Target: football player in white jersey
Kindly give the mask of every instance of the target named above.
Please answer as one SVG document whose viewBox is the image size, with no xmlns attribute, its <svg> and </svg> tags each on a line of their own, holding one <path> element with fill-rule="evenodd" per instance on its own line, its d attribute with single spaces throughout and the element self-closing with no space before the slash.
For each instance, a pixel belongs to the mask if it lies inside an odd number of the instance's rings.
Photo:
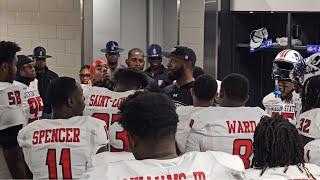
<svg viewBox="0 0 320 180">
<path fill-rule="evenodd" d="M 304 145 L 311 141 L 315 139 L 320 139 L 320 52 L 312 55 L 303 61 L 297 64 L 295 69 L 300 72 L 299 82 L 302 86 L 302 110 L 297 121 L 297 128 L 299 132 L 302 136 Z"/>
<path fill-rule="evenodd" d="M 128 133 L 130 147 L 136 160 L 121 161 L 112 163 L 107 165 L 94 168 L 81 177 L 85 179 L 141 179 L 145 180 L 150 179 L 160 179 L 164 180 L 175 179 L 195 179 L 199 180 L 212 179 L 244 179 L 244 169 L 242 161 L 239 157 L 220 152 L 191 152 L 178 156 L 176 151 L 175 140 L 175 134 L 178 121 L 178 117 L 175 111 L 175 104 L 165 95 L 157 93 L 143 92 L 138 92 L 133 95 L 130 95 L 120 108 L 120 112 L 121 118 L 120 123 Z"/>
<path fill-rule="evenodd" d="M 17 140 L 17 136 L 20 129 L 27 123 L 27 119 L 24 113 L 22 102 L 23 100 L 23 94 L 26 89 L 21 86 L 11 84 L 15 78 L 16 74 L 16 62 L 17 64 L 16 52 L 20 51 L 20 47 L 16 44 L 12 42 L 1 41 L 0 44 L 0 165 L 0 179 L 23 178 L 28 178 L 32 177 L 24 161 L 23 154 L 21 149 L 18 144 Z"/>
<path fill-rule="evenodd" d="M 294 84 L 292 81 L 291 74 L 295 64 L 300 60 L 304 59 L 298 51 L 287 49 L 282 51 L 278 54 L 274 60 L 273 65 L 272 74 L 272 78 L 275 82 L 275 91 L 269 94 L 263 98 L 263 103 L 265 110 L 270 116 L 275 117 L 281 117 L 289 120 L 292 124 L 296 125 L 296 115 L 301 109 L 301 102 L 300 95 L 294 91 Z"/>
<path fill-rule="evenodd" d="M 41 97 L 37 88 L 37 87 L 32 86 L 36 83 L 33 82 L 37 80 L 35 78 L 36 76 L 35 69 L 33 66 L 33 61 L 29 58 L 26 56 L 22 55 L 18 55 L 17 70 L 17 74 L 16 81 L 14 81 L 14 84 L 22 84 L 26 86 L 27 86 L 27 90 L 24 94 L 24 103 L 23 101 L 25 112 L 26 114 L 28 119 L 28 123 L 30 123 L 41 118 L 42 114 L 43 106 L 43 102 Z"/>
<path fill-rule="evenodd" d="M 118 108 L 123 101 L 131 94 L 135 93 L 135 90 L 144 89 L 148 83 L 146 76 L 142 71 L 127 68 L 123 68 L 118 70 L 114 75 L 114 90 L 116 91 L 111 91 L 106 88 L 83 85 L 86 102 L 84 113 L 85 115 L 94 117 L 103 120 L 107 123 L 109 132 L 109 138 L 110 144 L 109 151 L 114 152 L 129 151 L 128 141 L 126 133 L 123 129 L 118 123 L 119 119 Z"/>
<path fill-rule="evenodd" d="M 320 166 L 320 139 L 316 139 L 311 141 L 304 146 L 304 158 L 305 162 L 315 164 L 319 166 Z"/>
<path fill-rule="evenodd" d="M 191 94 L 193 101 L 193 106 L 181 106 L 177 107 L 176 111 L 178 115 L 179 119 L 176 136 L 176 142 L 180 153 L 184 153 L 185 151 L 185 147 L 190 130 L 190 126 L 192 126 L 193 121 L 190 122 L 190 116 L 191 114 L 207 107 L 215 106 L 214 105 L 215 99 L 217 92 L 217 82 L 213 77 L 209 75 L 204 74 L 199 76 L 198 76 L 194 83 L 193 87 L 191 90 Z"/>
<path fill-rule="evenodd" d="M 84 99 L 81 86 L 72 78 L 66 77 L 60 77 L 49 84 L 48 91 L 48 101 L 52 108 L 53 114 L 52 119 L 43 119 L 29 124 L 21 130 L 18 135 L 18 140 L 19 144 L 23 149 L 26 163 L 33 174 L 33 179 L 66 179 L 79 178 L 91 164 L 91 156 L 107 145 L 108 140 L 105 122 L 96 119 L 88 116 L 82 116 L 84 108 Z"/>
<path fill-rule="evenodd" d="M 251 158 L 253 134 L 256 127 L 262 116 L 267 115 L 260 107 L 244 107 L 249 97 L 248 93 L 249 89 L 249 82 L 247 78 L 240 74 L 230 74 L 223 79 L 220 92 L 221 102 L 220 107 L 211 107 L 197 112 L 192 115 L 190 120 L 194 122 L 192 126 L 187 140 L 186 151 L 208 151 L 206 150 L 220 151 L 240 156 L 246 168 L 249 167 Z"/>
<path fill-rule="evenodd" d="M 252 169 L 246 170 L 246 178 L 251 180 L 262 179 L 320 179 L 320 167 L 316 165 L 304 163 L 303 152 L 303 145 L 299 134 L 294 125 L 293 125 L 281 118 L 271 118 L 264 116 L 258 125 L 254 134 L 253 151 Z"/>
</svg>

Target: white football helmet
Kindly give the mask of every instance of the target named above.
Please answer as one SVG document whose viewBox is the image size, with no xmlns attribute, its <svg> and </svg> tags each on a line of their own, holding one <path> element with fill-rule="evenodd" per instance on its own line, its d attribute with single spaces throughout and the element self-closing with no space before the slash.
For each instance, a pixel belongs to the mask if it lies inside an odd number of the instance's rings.
<svg viewBox="0 0 320 180">
<path fill-rule="evenodd" d="M 312 78 L 310 77 L 319 76 L 320 74 L 320 53 L 316 53 L 314 54 L 313 54 L 309 57 L 304 60 L 304 67 L 300 67 L 301 70 L 303 71 L 299 77 L 299 83 L 301 83 L 301 85 L 304 85 L 308 79 Z"/>
<path fill-rule="evenodd" d="M 294 50 L 289 49 L 285 49 L 279 53 L 278 54 L 274 60 L 273 65 L 272 75 L 273 79 L 284 80 L 291 80 L 292 75 L 292 71 L 296 63 L 297 64 L 300 60 L 304 59 L 303 58 L 300 53 Z"/>
</svg>

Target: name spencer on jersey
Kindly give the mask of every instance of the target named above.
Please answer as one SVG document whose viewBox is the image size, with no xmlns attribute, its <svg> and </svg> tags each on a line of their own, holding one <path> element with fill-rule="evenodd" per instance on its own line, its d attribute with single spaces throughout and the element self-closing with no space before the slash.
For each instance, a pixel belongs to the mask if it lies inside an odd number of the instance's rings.
<svg viewBox="0 0 320 180">
<path fill-rule="evenodd" d="M 80 129 L 78 128 L 57 128 L 55 129 L 48 129 L 36 131 L 34 131 L 33 136 L 33 142 L 32 140 L 33 145 L 39 144 L 52 143 L 71 142 L 80 142 L 80 137 L 79 139 L 80 133 Z"/>
</svg>

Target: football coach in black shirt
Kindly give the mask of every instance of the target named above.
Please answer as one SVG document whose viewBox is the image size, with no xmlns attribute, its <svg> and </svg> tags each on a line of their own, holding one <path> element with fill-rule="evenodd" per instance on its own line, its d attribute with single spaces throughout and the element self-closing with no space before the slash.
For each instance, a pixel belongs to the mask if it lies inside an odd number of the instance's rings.
<svg viewBox="0 0 320 180">
<path fill-rule="evenodd" d="M 194 79 L 193 76 L 193 71 L 196 61 L 196 56 L 194 51 L 190 48 L 183 46 L 177 46 L 170 52 L 164 52 L 164 56 L 170 59 L 168 66 L 169 71 L 168 75 L 171 80 L 176 80 L 173 84 L 168 86 L 163 89 L 164 93 L 166 94 L 175 102 L 176 106 L 184 106 L 193 105 L 192 97 L 190 90 L 193 86 Z"/>
</svg>

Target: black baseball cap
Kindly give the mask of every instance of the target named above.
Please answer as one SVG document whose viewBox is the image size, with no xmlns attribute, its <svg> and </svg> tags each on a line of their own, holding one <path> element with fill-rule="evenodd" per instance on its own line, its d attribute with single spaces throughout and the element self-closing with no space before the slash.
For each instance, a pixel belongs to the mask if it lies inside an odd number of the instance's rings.
<svg viewBox="0 0 320 180">
<path fill-rule="evenodd" d="M 173 57 L 187 61 L 192 63 L 192 65 L 195 65 L 196 61 L 196 55 L 194 51 L 190 48 L 183 46 L 176 46 L 169 52 L 164 52 L 163 55 L 168 58 L 172 58 Z"/>
<path fill-rule="evenodd" d="M 42 59 L 51 58 L 52 56 L 46 54 L 46 49 L 43 47 L 39 46 L 35 48 L 34 49 L 33 53 L 32 55 L 28 55 L 29 57 Z"/>
<path fill-rule="evenodd" d="M 28 56 L 22 55 L 17 55 L 18 60 L 17 63 L 16 67 L 17 65 L 17 70 L 20 70 L 21 69 L 23 65 L 28 64 L 33 62 L 33 60 L 31 60 Z"/>
<path fill-rule="evenodd" d="M 108 53 L 108 52 L 113 53 L 119 53 L 124 51 L 124 49 L 120 48 L 117 42 L 115 41 L 109 41 L 108 43 L 107 41 L 106 48 L 102 49 L 101 48 L 101 52 Z"/>
</svg>

